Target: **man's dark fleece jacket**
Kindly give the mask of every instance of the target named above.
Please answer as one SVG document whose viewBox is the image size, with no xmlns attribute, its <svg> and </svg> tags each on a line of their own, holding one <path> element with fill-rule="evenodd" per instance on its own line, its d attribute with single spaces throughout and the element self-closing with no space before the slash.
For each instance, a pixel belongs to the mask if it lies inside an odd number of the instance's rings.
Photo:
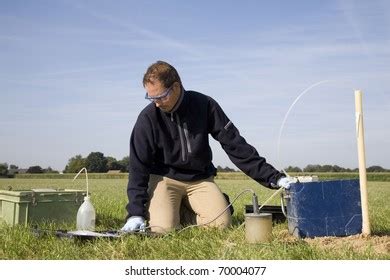
<svg viewBox="0 0 390 280">
<path fill-rule="evenodd" d="M 192 181 L 204 179 L 216 175 L 216 169 L 212 163 L 212 153 L 209 143 L 209 134 L 218 141 L 233 163 L 246 174 L 261 184 L 269 188 L 275 188 L 278 179 L 285 176 L 266 162 L 265 158 L 261 157 L 253 146 L 249 145 L 223 111 L 217 102 L 210 97 L 194 91 L 188 91 L 182 90 L 179 100 L 170 113 L 164 112 L 152 103 L 145 107 L 140 114 L 133 129 L 130 140 L 130 154 L 129 177 L 127 192 L 129 202 L 127 206 L 128 216 L 141 216 L 146 217 L 146 204 L 149 198 L 147 191 L 150 174 L 162 175 L 180 181 Z"/>
</svg>

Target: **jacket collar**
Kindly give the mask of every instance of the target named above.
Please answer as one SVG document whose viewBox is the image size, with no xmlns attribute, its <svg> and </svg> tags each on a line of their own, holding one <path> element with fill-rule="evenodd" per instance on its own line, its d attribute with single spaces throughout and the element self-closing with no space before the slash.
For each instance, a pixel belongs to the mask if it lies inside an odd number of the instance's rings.
<svg viewBox="0 0 390 280">
<path fill-rule="evenodd" d="M 172 114 L 176 112 L 179 113 L 182 111 L 185 106 L 187 100 L 184 88 L 182 86 L 181 91 L 179 98 L 177 102 L 171 111 L 166 113 Z"/>
</svg>

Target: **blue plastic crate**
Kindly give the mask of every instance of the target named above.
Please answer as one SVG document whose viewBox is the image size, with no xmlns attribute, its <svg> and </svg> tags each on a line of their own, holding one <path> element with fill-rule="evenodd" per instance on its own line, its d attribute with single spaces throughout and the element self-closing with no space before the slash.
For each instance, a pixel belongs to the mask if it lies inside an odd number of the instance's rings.
<svg viewBox="0 0 390 280">
<path fill-rule="evenodd" d="M 288 226 L 290 234 L 300 238 L 309 237 L 334 236 L 346 236 L 361 233 L 362 227 L 362 216 L 360 194 L 359 180 L 339 180 L 299 183 L 293 183 L 285 196 L 287 211 Z"/>
</svg>

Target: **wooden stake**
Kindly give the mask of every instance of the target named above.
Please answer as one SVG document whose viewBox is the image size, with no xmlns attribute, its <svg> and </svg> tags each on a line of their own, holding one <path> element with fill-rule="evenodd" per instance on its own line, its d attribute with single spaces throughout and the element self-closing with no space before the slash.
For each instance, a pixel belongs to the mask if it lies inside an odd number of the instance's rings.
<svg viewBox="0 0 390 280">
<path fill-rule="evenodd" d="M 365 152 L 364 133 L 363 119 L 362 100 L 362 90 L 355 90 L 355 101 L 356 123 L 356 131 L 358 152 L 359 170 L 360 192 L 361 196 L 362 218 L 362 235 L 369 235 L 371 234 L 369 218 L 368 205 L 367 185 L 366 168 Z"/>
</svg>

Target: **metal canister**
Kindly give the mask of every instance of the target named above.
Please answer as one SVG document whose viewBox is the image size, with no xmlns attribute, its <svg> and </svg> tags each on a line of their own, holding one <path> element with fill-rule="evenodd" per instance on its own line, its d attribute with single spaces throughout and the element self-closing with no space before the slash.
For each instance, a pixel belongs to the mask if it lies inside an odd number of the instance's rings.
<svg viewBox="0 0 390 280">
<path fill-rule="evenodd" d="M 261 213 L 257 214 L 251 213 L 247 213 L 249 214 L 245 214 L 245 235 L 247 242 L 251 243 L 270 242 L 272 238 L 272 214 L 268 213 Z"/>
</svg>

